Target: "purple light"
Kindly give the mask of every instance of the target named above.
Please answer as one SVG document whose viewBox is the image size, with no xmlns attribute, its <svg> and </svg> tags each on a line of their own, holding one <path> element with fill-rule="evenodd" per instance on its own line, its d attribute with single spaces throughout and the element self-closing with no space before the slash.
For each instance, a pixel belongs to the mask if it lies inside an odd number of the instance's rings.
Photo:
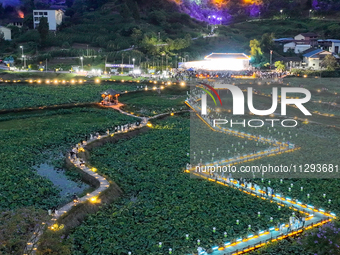
<svg viewBox="0 0 340 255">
<path fill-rule="evenodd" d="M 258 17 L 260 13 L 261 7 L 260 5 L 253 4 L 249 6 L 248 6 L 247 10 L 250 16 L 253 17 Z"/>
</svg>

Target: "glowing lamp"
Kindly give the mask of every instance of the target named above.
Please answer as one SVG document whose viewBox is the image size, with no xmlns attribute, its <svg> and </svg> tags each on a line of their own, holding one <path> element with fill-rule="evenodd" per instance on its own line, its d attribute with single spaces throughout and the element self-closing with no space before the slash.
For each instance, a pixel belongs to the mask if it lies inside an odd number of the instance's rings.
<svg viewBox="0 0 340 255">
<path fill-rule="evenodd" d="M 231 244 L 230 242 L 227 242 L 223 245 L 227 246 Z"/>
<path fill-rule="evenodd" d="M 212 249 L 214 251 L 218 250 L 218 246 L 213 246 Z"/>
<path fill-rule="evenodd" d="M 91 199 L 90 197 L 90 202 L 92 203 L 96 203 L 99 202 L 97 198 L 98 197 L 92 197 Z"/>
</svg>

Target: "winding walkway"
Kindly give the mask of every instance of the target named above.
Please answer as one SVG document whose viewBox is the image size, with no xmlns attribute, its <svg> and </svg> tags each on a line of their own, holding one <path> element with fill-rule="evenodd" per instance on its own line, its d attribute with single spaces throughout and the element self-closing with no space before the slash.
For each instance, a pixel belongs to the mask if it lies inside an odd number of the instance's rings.
<svg viewBox="0 0 340 255">
<path fill-rule="evenodd" d="M 36 254 L 38 243 L 40 238 L 44 231 L 47 225 L 48 229 L 57 230 L 61 229 L 65 226 L 56 224 L 56 222 L 59 218 L 71 210 L 75 205 L 89 201 L 92 203 L 99 203 L 98 197 L 102 192 L 109 188 L 110 184 L 104 177 L 96 173 L 97 169 L 85 166 L 86 162 L 82 161 L 76 156 L 72 157 L 70 153 L 67 156 L 70 162 L 76 167 L 80 169 L 85 173 L 97 180 L 100 184 L 98 188 L 92 192 L 80 198 L 79 198 L 77 202 L 72 201 L 58 209 L 56 211 L 52 216 L 51 220 L 47 222 L 42 222 L 36 229 L 31 237 L 27 243 L 23 254 Z M 94 136 L 91 135 L 91 137 L 88 141 L 82 141 L 85 146 L 95 141 L 119 134 L 125 133 L 147 126 L 150 119 L 154 119 L 163 116 L 169 115 L 169 113 L 163 113 L 150 117 L 139 117 L 135 115 L 131 114 L 120 109 L 120 107 L 112 106 L 106 106 L 110 108 L 117 110 L 121 113 L 125 115 L 141 119 L 141 122 L 139 126 L 133 124 L 128 128 L 128 124 L 124 125 L 119 125 L 125 127 L 123 131 L 117 131 L 113 133 L 108 133 L 104 135 Z M 77 152 L 81 152 L 85 151 L 84 146 L 76 146 L 71 150 L 76 150 Z M 172 114 L 179 113 L 184 111 L 170 113 Z"/>
<path fill-rule="evenodd" d="M 264 200 L 269 200 L 278 204 L 278 206 L 287 206 L 293 211 L 297 211 L 306 216 L 306 221 L 304 226 L 299 226 L 299 228 L 288 231 L 289 224 L 283 224 L 284 226 L 280 229 L 273 227 L 267 230 L 260 231 L 257 234 L 251 235 L 246 238 L 240 238 L 226 243 L 220 247 L 217 246 L 211 247 L 213 251 L 210 255 L 234 255 L 242 254 L 261 247 L 266 244 L 275 242 L 285 238 L 299 234 L 303 231 L 326 223 L 336 218 L 336 214 L 328 213 L 321 209 L 317 209 L 310 205 L 307 205 L 295 200 L 292 200 L 279 194 L 266 195 L 263 190 L 246 187 L 238 181 L 217 176 L 212 177 L 211 173 L 201 173 L 193 172 L 194 168 L 185 170 L 185 171 L 221 185 L 236 189 L 249 195 L 257 197 Z M 68 212 L 79 203 L 83 203 L 87 201 L 94 203 L 98 202 L 97 199 L 101 192 L 105 191 L 111 184 L 102 176 L 96 173 L 95 167 L 91 169 L 85 166 L 85 162 L 81 162 L 79 158 L 73 157 L 69 154 L 68 158 L 73 165 L 94 178 L 100 183 L 99 187 L 94 191 L 80 198 L 78 202 L 71 202 L 58 209 L 49 222 L 43 222 L 36 230 L 28 242 L 25 248 L 24 254 L 36 254 L 39 239 L 47 225 L 51 229 L 59 230 L 64 227 L 55 223 L 59 218 Z M 278 154 L 276 153 L 290 152 L 299 148 L 289 148 L 289 144 L 267 140 L 278 147 L 274 149 L 262 152 L 258 155 L 251 155 L 229 159 L 222 163 L 234 164 L 241 163 L 248 160 L 254 160 L 261 156 L 268 156 Z M 159 114 L 150 118 L 144 117 L 138 117 L 132 114 L 126 112 L 116 107 L 111 107 L 126 115 L 138 118 L 142 120 L 139 126 L 134 125 L 122 131 L 118 131 L 111 134 L 109 133 L 95 137 L 83 142 L 86 145 L 98 140 L 117 134 L 123 133 L 147 126 L 149 120 L 168 114 L 168 113 Z M 209 121 L 201 117 L 195 107 L 186 102 L 186 103 L 197 115 L 206 124 L 215 131 L 238 136 L 249 139 L 260 140 L 267 139 L 262 137 L 257 137 L 227 129 L 213 128 Z M 73 148 L 80 152 L 85 149 L 81 146 Z M 203 250 L 199 255 L 207 254 Z"/>
<path fill-rule="evenodd" d="M 224 186 L 236 189 L 249 195 L 257 197 L 260 199 L 267 200 L 278 204 L 278 208 L 286 206 L 294 212 L 295 211 L 305 215 L 305 224 L 299 224 L 298 228 L 289 227 L 289 223 L 281 224 L 281 229 L 274 226 L 266 230 L 259 231 L 257 234 L 252 234 L 243 239 L 242 237 L 225 243 L 222 247 L 214 246 L 210 248 L 214 251 L 210 255 L 234 255 L 243 254 L 266 245 L 283 239 L 289 237 L 297 235 L 306 230 L 322 225 L 337 218 L 335 214 L 325 212 L 322 208 L 316 209 L 314 206 L 305 204 L 299 201 L 286 197 L 281 194 L 267 194 L 263 190 L 252 187 L 247 187 L 239 181 L 234 179 L 224 178 L 211 172 L 198 172 L 194 168 L 188 168 L 184 171 L 189 173 Z M 275 141 L 262 137 L 257 137 L 253 135 L 222 128 L 219 126 L 213 127 L 209 120 L 200 115 L 200 109 L 195 103 L 197 99 L 192 97 L 193 105 L 187 99 L 186 103 L 196 114 L 211 130 L 231 135 L 235 135 L 242 138 L 269 142 L 278 148 L 258 152 L 244 156 L 231 158 L 226 160 L 213 162 L 206 165 L 225 164 L 232 165 L 255 160 L 264 156 L 272 156 L 278 154 L 289 152 L 299 149 L 299 147 L 289 148 L 289 144 L 283 142 Z M 207 254 L 203 248 L 198 255 Z"/>
</svg>

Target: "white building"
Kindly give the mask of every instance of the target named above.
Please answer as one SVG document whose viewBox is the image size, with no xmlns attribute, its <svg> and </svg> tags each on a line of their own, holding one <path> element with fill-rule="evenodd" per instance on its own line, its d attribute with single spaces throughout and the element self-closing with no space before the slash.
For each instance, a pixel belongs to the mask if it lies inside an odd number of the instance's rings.
<svg viewBox="0 0 340 255">
<path fill-rule="evenodd" d="M 291 49 L 292 50 L 293 50 L 295 54 L 298 54 L 303 52 L 312 47 L 310 46 L 312 45 L 306 44 L 296 44 L 296 42 L 289 42 L 291 43 L 284 44 L 283 48 L 283 52 L 286 52 Z"/>
<path fill-rule="evenodd" d="M 220 71 L 226 71 L 228 70 L 233 71 L 246 70 L 249 68 L 249 64 L 250 58 L 246 54 L 242 53 L 212 53 L 205 57 L 203 61 L 196 61 L 186 62 L 182 63 L 179 67 L 181 68 L 188 69 L 192 68 L 197 70 L 199 69 L 203 70 Z"/>
<path fill-rule="evenodd" d="M 305 68 L 309 68 L 315 70 L 323 69 L 322 68 L 322 62 L 324 58 L 328 55 L 332 55 L 332 53 L 321 49 L 316 49 L 316 50 L 309 52 L 303 55 L 303 64 Z"/>
<path fill-rule="evenodd" d="M 4 39 L 7 40 L 11 40 L 11 29 L 10 29 L 6 27 L 0 26 L 0 30 L 4 35 Z"/>
<path fill-rule="evenodd" d="M 47 17 L 48 22 L 49 26 L 49 30 L 55 30 L 57 29 L 57 25 L 60 25 L 62 22 L 63 17 L 64 13 L 62 10 L 33 10 L 33 16 L 34 28 L 36 28 L 39 26 L 40 18 L 43 17 Z"/>
<path fill-rule="evenodd" d="M 318 40 L 319 47 L 320 47 L 325 50 L 329 51 L 333 53 L 338 54 L 340 53 L 340 40 L 338 39 L 327 39 L 325 40 Z"/>
<path fill-rule="evenodd" d="M 314 33 L 302 33 L 297 35 L 293 38 L 296 40 L 299 41 L 316 41 L 318 37 L 318 35 Z"/>
</svg>

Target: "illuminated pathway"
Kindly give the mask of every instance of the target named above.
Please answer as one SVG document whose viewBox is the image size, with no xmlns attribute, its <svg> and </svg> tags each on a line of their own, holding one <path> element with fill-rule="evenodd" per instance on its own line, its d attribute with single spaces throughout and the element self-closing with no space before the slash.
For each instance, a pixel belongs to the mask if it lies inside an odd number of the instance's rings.
<svg viewBox="0 0 340 255">
<path fill-rule="evenodd" d="M 36 254 L 36 252 L 39 240 L 47 224 L 49 229 L 56 231 L 63 229 L 65 225 L 58 225 L 56 222 L 59 218 L 71 210 L 75 205 L 89 201 L 92 203 L 100 203 L 99 195 L 111 185 L 105 178 L 98 174 L 96 168 L 90 168 L 85 166 L 86 161 L 81 162 L 78 157 L 72 157 L 68 153 L 68 159 L 73 165 L 94 178 L 99 182 L 99 187 L 94 191 L 82 197 L 76 202 L 73 201 L 63 206 L 57 210 L 50 221 L 46 223 L 42 222 L 35 230 L 35 231 L 27 243 L 23 254 Z M 159 114 L 149 118 L 143 117 L 139 117 L 124 111 L 119 108 L 115 107 L 109 107 L 115 109 L 126 115 L 138 118 L 142 120 L 139 126 L 132 124 L 128 129 L 126 125 L 119 125 L 122 126 L 126 126 L 126 129 L 112 133 L 108 133 L 104 135 L 100 135 L 83 142 L 85 146 L 93 142 L 104 138 L 111 137 L 117 134 L 126 133 L 133 130 L 143 128 L 141 127 L 150 126 L 147 120 L 152 119 L 165 115 L 169 115 L 169 113 L 165 113 Z M 82 145 L 78 144 L 72 150 L 79 152 L 77 153 L 86 151 Z M 171 116 L 180 112 L 174 112 L 170 114 Z"/>
<path fill-rule="evenodd" d="M 256 190 L 253 188 L 245 188 L 243 184 L 239 185 L 238 181 L 231 179 L 230 180 L 219 177 L 212 177 L 208 174 L 196 173 L 187 168 L 186 172 L 199 176 L 203 178 L 221 185 L 236 189 L 249 195 L 257 197 L 264 200 L 270 200 L 278 204 L 278 208 L 288 206 L 290 210 L 306 215 L 306 219 L 305 226 L 288 232 L 288 224 L 285 223 L 281 233 L 278 228 L 273 227 L 267 230 L 260 231 L 256 234 L 250 235 L 246 238 L 239 238 L 234 241 L 227 242 L 221 247 L 212 247 L 213 251 L 210 255 L 231 255 L 242 254 L 261 247 L 266 244 L 278 241 L 288 237 L 296 235 L 300 233 L 305 229 L 310 229 L 314 227 L 319 226 L 336 218 L 336 215 L 331 213 L 330 214 L 321 209 L 317 209 L 310 205 L 306 205 L 298 201 L 292 200 L 279 194 L 266 196 L 262 190 Z M 65 226 L 56 224 L 57 219 L 72 209 L 76 204 L 88 201 L 95 203 L 101 202 L 98 198 L 101 192 L 108 188 L 110 184 L 105 178 L 96 173 L 97 169 L 87 167 L 81 163 L 79 158 L 72 158 L 68 155 L 69 160 L 77 167 L 97 180 L 101 184 L 95 191 L 80 198 L 77 203 L 71 202 L 58 209 L 58 213 L 55 214 L 50 222 L 41 224 L 27 244 L 24 254 L 36 254 L 37 246 L 40 237 L 46 225 L 53 230 L 59 230 Z M 186 102 L 187 105 L 195 111 L 198 117 L 213 130 L 219 132 L 259 141 L 266 141 L 277 147 L 275 149 L 267 150 L 249 155 L 230 159 L 221 162 L 221 163 L 236 164 L 256 159 L 261 157 L 274 155 L 286 152 L 290 152 L 300 148 L 289 149 L 288 144 L 270 140 L 263 137 L 258 137 L 251 135 L 234 131 L 230 129 L 213 128 L 210 124 L 199 115 L 193 106 Z M 120 131 L 110 134 L 110 133 L 93 138 L 85 142 L 85 145 L 97 140 L 121 133 L 125 133 L 131 130 L 149 125 L 147 121 L 169 113 L 164 113 L 148 118 L 142 118 L 142 123 L 138 126 L 134 126 L 124 131 Z M 117 109 L 123 114 L 136 117 L 135 115 Z M 80 152 L 84 151 L 83 146 L 77 146 L 76 150 Z"/>
<path fill-rule="evenodd" d="M 260 231 L 256 234 L 252 234 L 245 238 L 239 238 L 233 241 L 225 242 L 223 246 L 219 247 L 217 246 L 211 247 L 213 251 L 210 255 L 234 255 L 243 254 L 263 246 L 266 244 L 272 243 L 288 237 L 297 235 L 306 230 L 322 225 L 336 218 L 336 215 L 332 213 L 327 213 L 322 209 L 317 209 L 313 206 L 304 204 L 301 202 L 279 194 L 266 195 L 265 192 L 259 189 L 255 191 L 255 188 L 248 188 L 236 180 L 213 176 L 211 173 L 197 173 L 194 168 L 185 170 L 186 172 L 216 183 L 220 185 L 227 186 L 231 188 L 237 189 L 249 195 L 257 197 L 260 199 L 267 200 L 278 204 L 278 211 L 282 207 L 288 206 L 293 211 L 292 214 L 296 212 L 305 215 L 305 225 L 300 224 L 299 228 L 288 230 L 289 224 L 282 224 L 281 230 L 275 226 L 274 226 L 269 229 Z M 185 102 L 207 126 L 214 131 L 249 139 L 268 142 L 275 146 L 280 146 L 277 148 L 263 151 L 240 157 L 235 157 L 227 160 L 217 161 L 207 165 L 213 165 L 217 163 L 222 163 L 231 165 L 245 162 L 255 160 L 264 156 L 270 156 L 287 152 L 291 152 L 300 148 L 289 148 L 288 144 L 272 141 L 263 137 L 258 137 L 248 134 L 242 133 L 228 129 L 222 129 L 217 126 L 216 128 L 212 127 L 208 120 L 205 120 L 199 113 L 200 109 L 197 109 L 187 101 Z M 199 255 L 208 254 L 202 251 Z M 190 98 L 192 99 L 196 102 L 196 98 Z"/>
<path fill-rule="evenodd" d="M 239 185 L 237 181 L 232 179 L 230 180 L 223 178 L 212 179 L 209 175 L 193 173 L 198 176 L 221 185 L 236 189 L 249 195 L 255 196 L 261 199 L 276 202 L 280 208 L 288 206 L 293 212 L 299 212 L 300 214 L 304 214 L 306 219 L 304 228 L 301 223 L 298 229 L 295 229 L 288 231 L 289 224 L 283 224 L 282 233 L 276 226 L 269 229 L 260 231 L 256 234 L 253 234 L 244 239 L 241 238 L 237 239 L 233 242 L 226 242 L 223 247 L 211 247 L 215 251 L 210 255 L 221 255 L 228 254 L 234 255 L 239 254 L 243 254 L 249 251 L 259 248 L 264 245 L 278 241 L 288 237 L 296 235 L 300 233 L 304 230 L 307 230 L 324 224 L 336 218 L 336 214 L 329 214 L 321 209 L 316 209 L 310 205 L 306 205 L 298 201 L 292 200 L 288 197 L 283 197 L 282 195 L 278 194 L 270 196 L 265 195 L 262 190 L 256 190 L 253 188 L 245 188 L 243 184 Z M 190 172 L 188 169 L 186 172 Z"/>
</svg>

